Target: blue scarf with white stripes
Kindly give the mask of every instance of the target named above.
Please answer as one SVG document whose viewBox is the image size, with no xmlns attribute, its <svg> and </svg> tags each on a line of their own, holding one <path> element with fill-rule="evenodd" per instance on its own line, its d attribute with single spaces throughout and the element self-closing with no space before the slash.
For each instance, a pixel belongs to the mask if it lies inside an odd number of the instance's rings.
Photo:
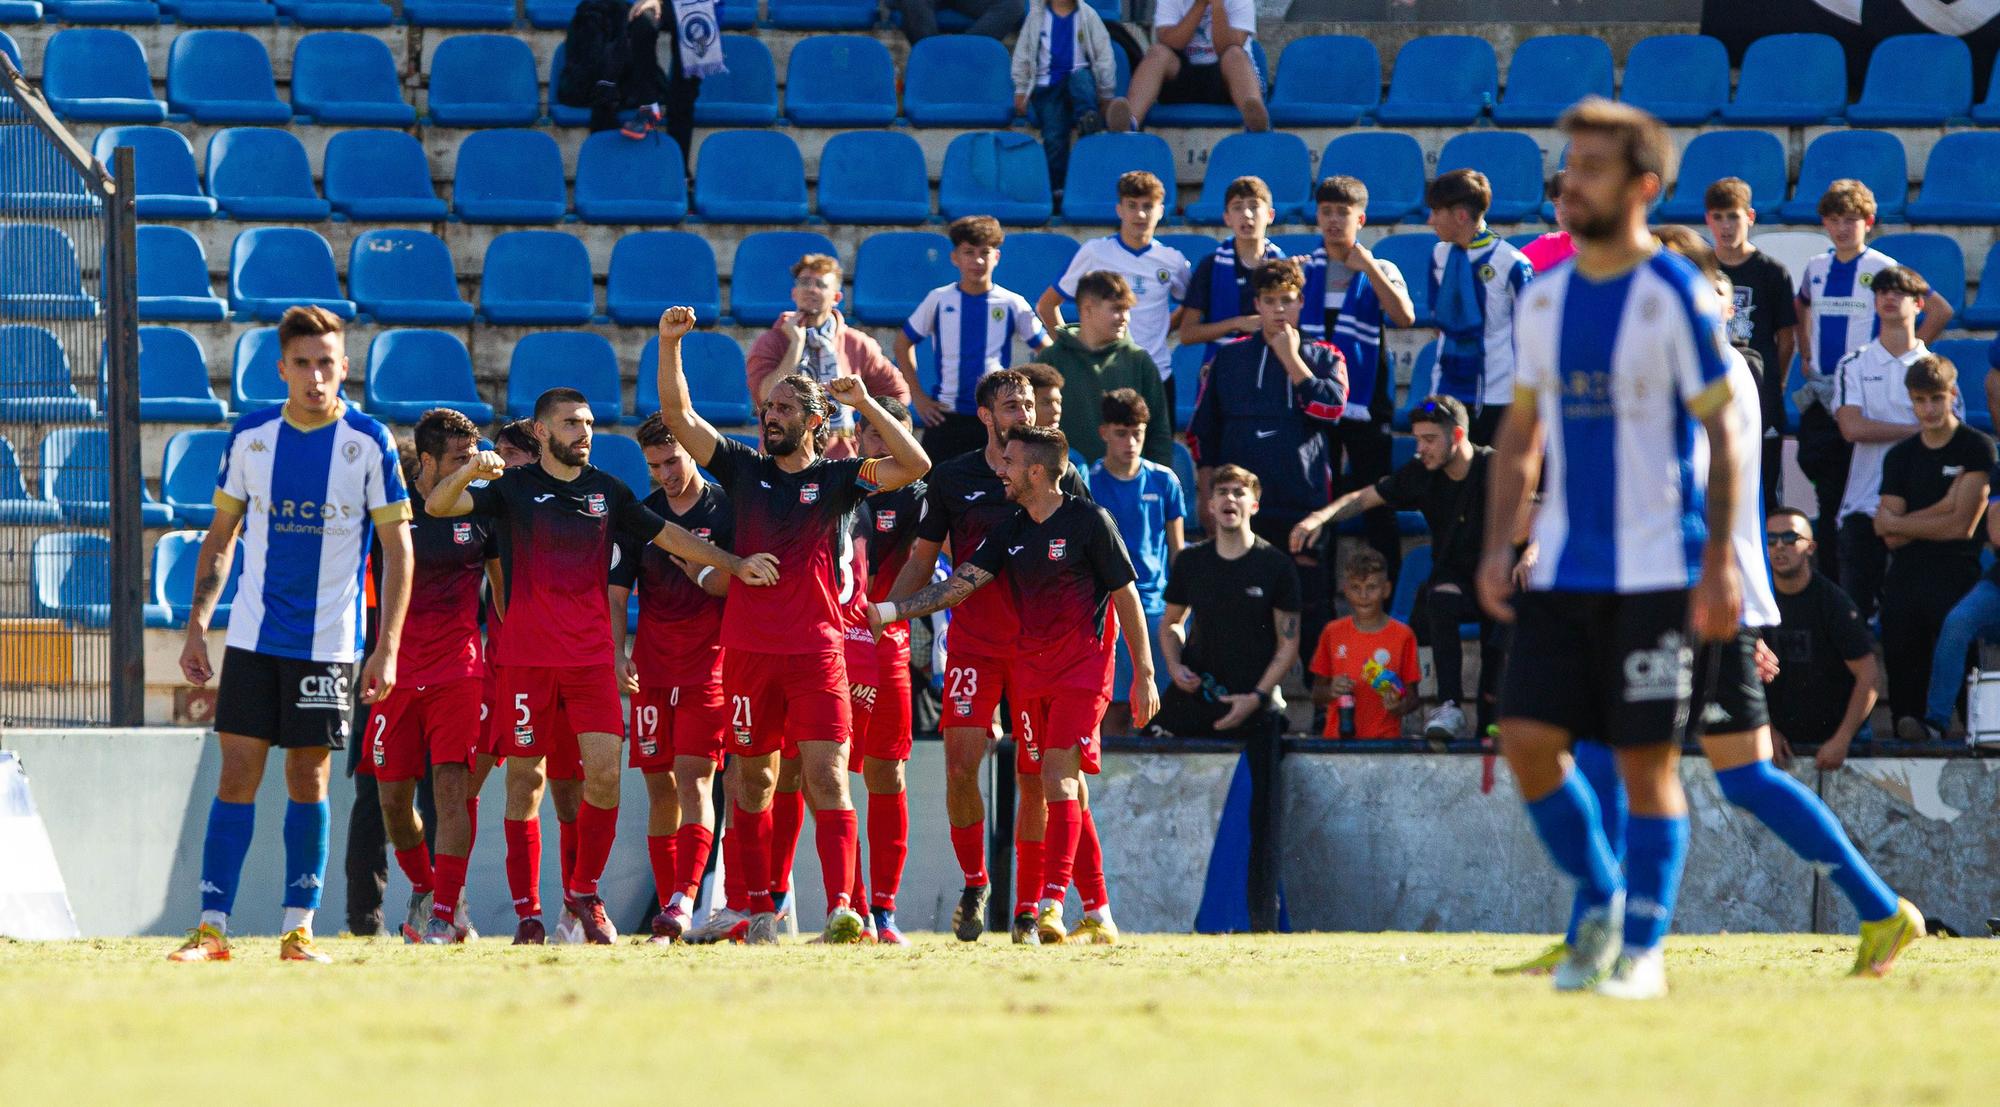
<svg viewBox="0 0 2000 1107">
<path fill-rule="evenodd" d="M 1204 321 L 1211 323 L 1246 315 L 1236 277 L 1237 256 L 1234 244 L 1234 236 L 1222 238 L 1214 254 Z M 1274 243 L 1266 241 L 1263 260 L 1283 258 L 1283 251 Z M 1219 343 L 1211 343 L 1206 357 L 1212 358 Z"/>
<path fill-rule="evenodd" d="M 1383 316 L 1380 299 L 1366 273 L 1354 273 L 1347 285 L 1329 336 L 1325 308 L 1328 267 L 1332 264 L 1323 245 L 1305 260 L 1305 282 L 1299 329 L 1309 336 L 1331 341 L 1345 359 L 1349 385 L 1348 407 L 1369 408 L 1375 395 L 1376 377 L 1380 365 Z"/>
</svg>

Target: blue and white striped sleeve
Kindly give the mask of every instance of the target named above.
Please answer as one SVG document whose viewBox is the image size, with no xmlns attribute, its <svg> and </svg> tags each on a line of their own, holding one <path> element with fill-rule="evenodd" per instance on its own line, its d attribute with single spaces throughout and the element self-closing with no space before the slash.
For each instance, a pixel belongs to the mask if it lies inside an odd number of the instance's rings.
<svg viewBox="0 0 2000 1107">
<path fill-rule="evenodd" d="M 1674 370 L 1677 388 L 1684 403 L 1697 417 L 1705 419 L 1723 408 L 1731 397 L 1732 387 L 1728 378 L 1728 362 L 1724 355 L 1728 343 L 1716 293 L 1698 273 L 1685 283 L 1676 283 L 1686 329 L 1682 342 L 1675 343 L 1678 355 Z"/>
<path fill-rule="evenodd" d="M 935 334 L 937 325 L 941 295 L 944 290 L 940 289 L 927 294 L 903 325 L 902 329 L 905 336 L 913 343 L 919 342 Z"/>
<path fill-rule="evenodd" d="M 244 477 L 241 452 L 246 442 L 241 425 L 232 430 L 221 461 L 213 503 L 217 509 L 239 515 L 245 512 L 249 496 Z"/>
<path fill-rule="evenodd" d="M 403 480 L 398 452 L 394 441 L 387 429 L 378 424 L 374 431 L 377 454 L 375 470 L 367 481 L 367 507 L 373 520 L 379 525 L 413 518 L 408 492 Z"/>
</svg>

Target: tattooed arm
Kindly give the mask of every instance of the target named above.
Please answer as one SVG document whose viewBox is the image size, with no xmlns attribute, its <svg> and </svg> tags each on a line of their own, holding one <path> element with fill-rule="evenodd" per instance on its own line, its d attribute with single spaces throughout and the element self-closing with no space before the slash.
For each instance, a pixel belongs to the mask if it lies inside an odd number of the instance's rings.
<svg viewBox="0 0 2000 1107">
<path fill-rule="evenodd" d="M 873 604 L 869 610 L 871 623 L 878 632 L 882 625 L 924 616 L 955 606 L 993 579 L 993 574 L 968 561 L 960 566 L 950 578 L 930 584 L 903 600 Z"/>
<path fill-rule="evenodd" d="M 183 674 L 190 683 L 201 686 L 215 675 L 208 654 L 206 635 L 223 587 L 229 576 L 235 553 L 235 543 L 243 513 L 218 505 L 214 518 L 197 554 L 196 579 L 180 663 Z"/>
<path fill-rule="evenodd" d="M 1267 697 L 1277 688 L 1299 659 L 1300 613 L 1279 610 L 1274 612 L 1274 633 L 1276 648 L 1274 655 L 1257 682 L 1256 691 Z"/>
</svg>

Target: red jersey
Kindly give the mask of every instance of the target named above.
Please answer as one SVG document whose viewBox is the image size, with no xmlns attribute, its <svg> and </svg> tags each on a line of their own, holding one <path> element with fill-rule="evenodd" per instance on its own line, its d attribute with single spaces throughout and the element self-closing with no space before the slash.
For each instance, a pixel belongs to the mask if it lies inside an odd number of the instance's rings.
<svg viewBox="0 0 2000 1107">
<path fill-rule="evenodd" d="M 920 523 L 927 511 L 927 483 L 920 480 L 902 488 L 868 496 L 857 511 L 870 570 L 868 593 L 872 600 L 886 600 L 906 563 Z"/>
<path fill-rule="evenodd" d="M 608 577 L 611 585 L 638 590 L 639 620 L 632 653 L 642 688 L 664 688 L 707 685 L 720 680 L 721 656 L 720 633 L 724 601 L 703 591 L 658 545 L 620 541 L 619 556 Z M 646 508 L 723 549 L 732 548 L 733 518 L 729 500 L 718 486 L 704 483 L 699 497 L 684 515 L 675 513 L 663 489 L 656 489 L 643 503 Z"/>
<path fill-rule="evenodd" d="M 973 594 L 1004 589 L 1020 611 L 1034 612 L 1035 617 L 1021 622 L 1011 681 L 1019 681 L 1025 695 L 1040 695 L 1062 687 L 1102 690 L 1108 677 L 1107 660 L 1111 646 L 1107 613 L 1111 594 L 1137 578 L 1128 553 L 1110 515 L 1089 501 L 1066 496 L 1061 506 L 1040 524 L 1020 508 L 993 528 L 970 560 L 976 567 L 1001 577 Z"/>
<path fill-rule="evenodd" d="M 410 529 L 414 558 L 413 574 L 398 661 L 399 682 L 412 687 L 422 687 L 482 675 L 479 625 L 480 591 L 485 561 L 498 556 L 493 520 L 477 515 L 441 519 L 428 514 L 421 496 L 412 488 L 410 497 L 413 515 Z"/>
<path fill-rule="evenodd" d="M 925 507 L 916 536 L 939 544 L 949 540 L 954 568 L 970 561 L 990 530 L 1019 510 L 1006 500 L 1004 486 L 979 448 L 937 465 L 928 476 Z M 1012 595 L 1004 588 L 982 588 L 952 609 L 949 633 L 949 649 L 972 655 L 1001 659 L 1013 658 L 1020 635 L 1020 621 Z M 1059 486 L 1066 494 L 1088 501 L 1088 494 L 1073 465 L 1067 467 Z"/>
</svg>

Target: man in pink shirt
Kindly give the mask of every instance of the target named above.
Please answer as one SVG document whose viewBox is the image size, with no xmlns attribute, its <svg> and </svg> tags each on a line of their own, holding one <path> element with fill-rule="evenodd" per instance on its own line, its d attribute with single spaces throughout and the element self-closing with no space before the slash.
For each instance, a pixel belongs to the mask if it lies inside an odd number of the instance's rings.
<svg viewBox="0 0 2000 1107">
<path fill-rule="evenodd" d="M 795 280 L 791 296 L 798 310 L 782 314 L 771 328 L 754 340 L 746 356 L 746 379 L 753 405 L 760 405 L 768 383 L 792 371 L 805 372 L 825 387 L 835 376 L 858 376 L 870 396 L 889 396 L 907 404 L 911 397 L 898 367 L 883 352 L 876 340 L 861 330 L 848 326 L 837 307 L 842 297 L 842 272 L 838 260 L 825 254 L 807 254 L 791 270 Z M 851 413 L 842 408 L 824 456 L 836 458 L 853 455 L 853 429 Z"/>
<path fill-rule="evenodd" d="M 1551 180 L 1548 191 L 1549 198 L 1553 202 L 1555 219 L 1558 230 L 1539 236 L 1520 249 L 1537 275 L 1544 273 L 1570 258 L 1576 251 L 1566 226 L 1566 216 L 1562 195 L 1562 187 L 1565 170 L 1558 169 Z"/>
</svg>

